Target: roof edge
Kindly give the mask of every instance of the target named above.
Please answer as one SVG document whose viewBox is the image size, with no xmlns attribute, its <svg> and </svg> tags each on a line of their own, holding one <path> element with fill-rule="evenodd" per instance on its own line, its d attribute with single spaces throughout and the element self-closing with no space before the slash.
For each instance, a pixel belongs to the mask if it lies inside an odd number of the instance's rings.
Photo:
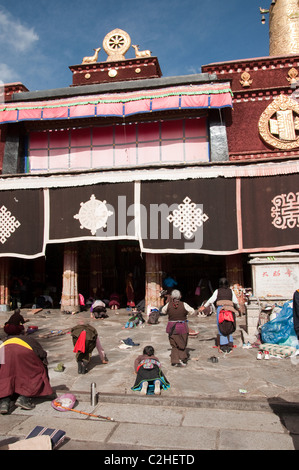
<svg viewBox="0 0 299 470">
<path fill-rule="evenodd" d="M 216 74 L 204 73 L 196 74 L 183 76 L 179 76 L 156 78 L 148 79 L 137 81 L 132 81 L 108 83 L 78 86 L 36 91 L 21 92 L 12 95 L 11 101 L 15 102 L 22 101 L 27 101 L 53 99 L 58 99 L 66 97 L 71 97 L 81 95 L 86 95 L 104 93 L 122 92 L 143 89 L 143 90 L 169 86 L 197 84 L 209 82 L 220 81 Z"/>
</svg>

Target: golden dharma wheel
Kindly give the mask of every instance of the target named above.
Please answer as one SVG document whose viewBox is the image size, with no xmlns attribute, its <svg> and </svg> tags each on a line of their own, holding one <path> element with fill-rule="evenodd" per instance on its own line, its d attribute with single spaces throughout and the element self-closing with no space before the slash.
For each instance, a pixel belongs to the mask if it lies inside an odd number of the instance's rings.
<svg viewBox="0 0 299 470">
<path fill-rule="evenodd" d="M 131 45 L 131 39 L 129 35 L 124 31 L 117 28 L 112 31 L 106 35 L 103 41 L 103 48 L 108 56 L 107 61 L 114 61 L 121 60 L 125 59 L 125 54 L 129 49 Z"/>
</svg>

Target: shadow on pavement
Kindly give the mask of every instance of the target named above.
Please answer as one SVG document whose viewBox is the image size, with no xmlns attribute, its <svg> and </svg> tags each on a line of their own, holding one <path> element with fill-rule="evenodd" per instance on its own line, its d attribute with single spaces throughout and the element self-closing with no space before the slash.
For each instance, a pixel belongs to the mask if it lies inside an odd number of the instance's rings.
<svg viewBox="0 0 299 470">
<path fill-rule="evenodd" d="M 281 398 L 270 398 L 268 402 L 272 410 L 279 418 L 281 423 L 286 430 L 289 434 L 293 441 L 294 449 L 297 450 L 299 449 L 299 403 L 289 402 Z"/>
</svg>

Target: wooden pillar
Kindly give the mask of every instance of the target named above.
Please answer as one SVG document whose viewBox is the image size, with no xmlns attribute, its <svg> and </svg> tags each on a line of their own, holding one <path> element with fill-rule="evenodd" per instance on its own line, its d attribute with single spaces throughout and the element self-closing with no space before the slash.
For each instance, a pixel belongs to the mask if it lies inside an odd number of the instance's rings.
<svg viewBox="0 0 299 470">
<path fill-rule="evenodd" d="M 10 259 L 8 258 L 0 258 L 0 307 L 2 311 L 8 311 L 10 308 L 10 294 L 9 289 Z"/>
<path fill-rule="evenodd" d="M 244 285 L 243 271 L 242 254 L 237 254 L 235 255 L 226 256 L 226 276 L 238 300 L 240 307 L 241 313 L 244 314 L 245 312 L 245 304 Z"/>
<path fill-rule="evenodd" d="M 230 255 L 226 256 L 226 276 L 230 284 L 231 285 L 235 284 L 239 284 L 243 286 L 244 282 L 243 277 L 243 270 L 242 255 L 240 254 L 236 254 L 234 255 Z"/>
<path fill-rule="evenodd" d="M 64 252 L 63 277 L 62 287 L 61 310 L 66 311 L 75 311 L 79 310 L 78 282 L 78 257 L 77 246 L 74 244 L 65 245 Z"/>
<path fill-rule="evenodd" d="M 146 283 L 145 308 L 145 312 L 147 312 L 147 307 L 150 306 L 160 307 L 163 305 L 163 301 L 160 296 L 160 293 L 162 289 L 162 279 L 161 258 L 161 254 L 146 253 L 146 277 L 145 281 Z"/>
<path fill-rule="evenodd" d="M 95 297 L 97 293 L 100 294 L 100 289 L 102 286 L 102 261 L 100 249 L 97 247 L 94 252 L 92 252 L 90 260 L 90 289 Z"/>
</svg>

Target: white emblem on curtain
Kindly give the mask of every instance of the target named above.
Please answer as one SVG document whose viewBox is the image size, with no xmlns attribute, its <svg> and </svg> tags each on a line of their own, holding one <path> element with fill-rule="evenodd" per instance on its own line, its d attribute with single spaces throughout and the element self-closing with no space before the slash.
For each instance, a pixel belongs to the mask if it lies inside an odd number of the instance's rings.
<svg viewBox="0 0 299 470">
<path fill-rule="evenodd" d="M 289 192 L 291 193 L 278 195 L 272 200 L 273 205 L 271 209 L 271 216 L 274 220 L 271 222 L 276 228 L 281 229 L 291 228 L 299 227 L 299 193 Z"/>
<path fill-rule="evenodd" d="M 106 201 L 101 201 L 96 199 L 94 195 L 92 195 L 89 201 L 80 204 L 81 207 L 78 214 L 74 215 L 74 218 L 79 220 L 81 229 L 85 228 L 91 231 L 91 235 L 96 235 L 97 230 L 101 228 L 106 228 L 107 224 L 108 217 L 114 213 L 109 211 L 106 205 Z"/>
<path fill-rule="evenodd" d="M 0 241 L 3 245 L 11 235 L 16 229 L 20 227 L 21 223 L 17 220 L 16 219 L 7 208 L 3 205 L 0 209 Z"/>
<path fill-rule="evenodd" d="M 193 203 L 189 197 L 186 197 L 181 204 L 178 205 L 178 209 L 173 210 L 173 213 L 168 216 L 167 219 L 170 223 L 173 223 L 174 227 L 178 228 L 180 232 L 184 234 L 187 239 L 191 239 L 196 231 L 197 231 L 198 227 L 202 227 L 203 223 L 207 221 L 209 218 L 202 210 L 201 208 L 197 207 L 196 203 Z"/>
</svg>

